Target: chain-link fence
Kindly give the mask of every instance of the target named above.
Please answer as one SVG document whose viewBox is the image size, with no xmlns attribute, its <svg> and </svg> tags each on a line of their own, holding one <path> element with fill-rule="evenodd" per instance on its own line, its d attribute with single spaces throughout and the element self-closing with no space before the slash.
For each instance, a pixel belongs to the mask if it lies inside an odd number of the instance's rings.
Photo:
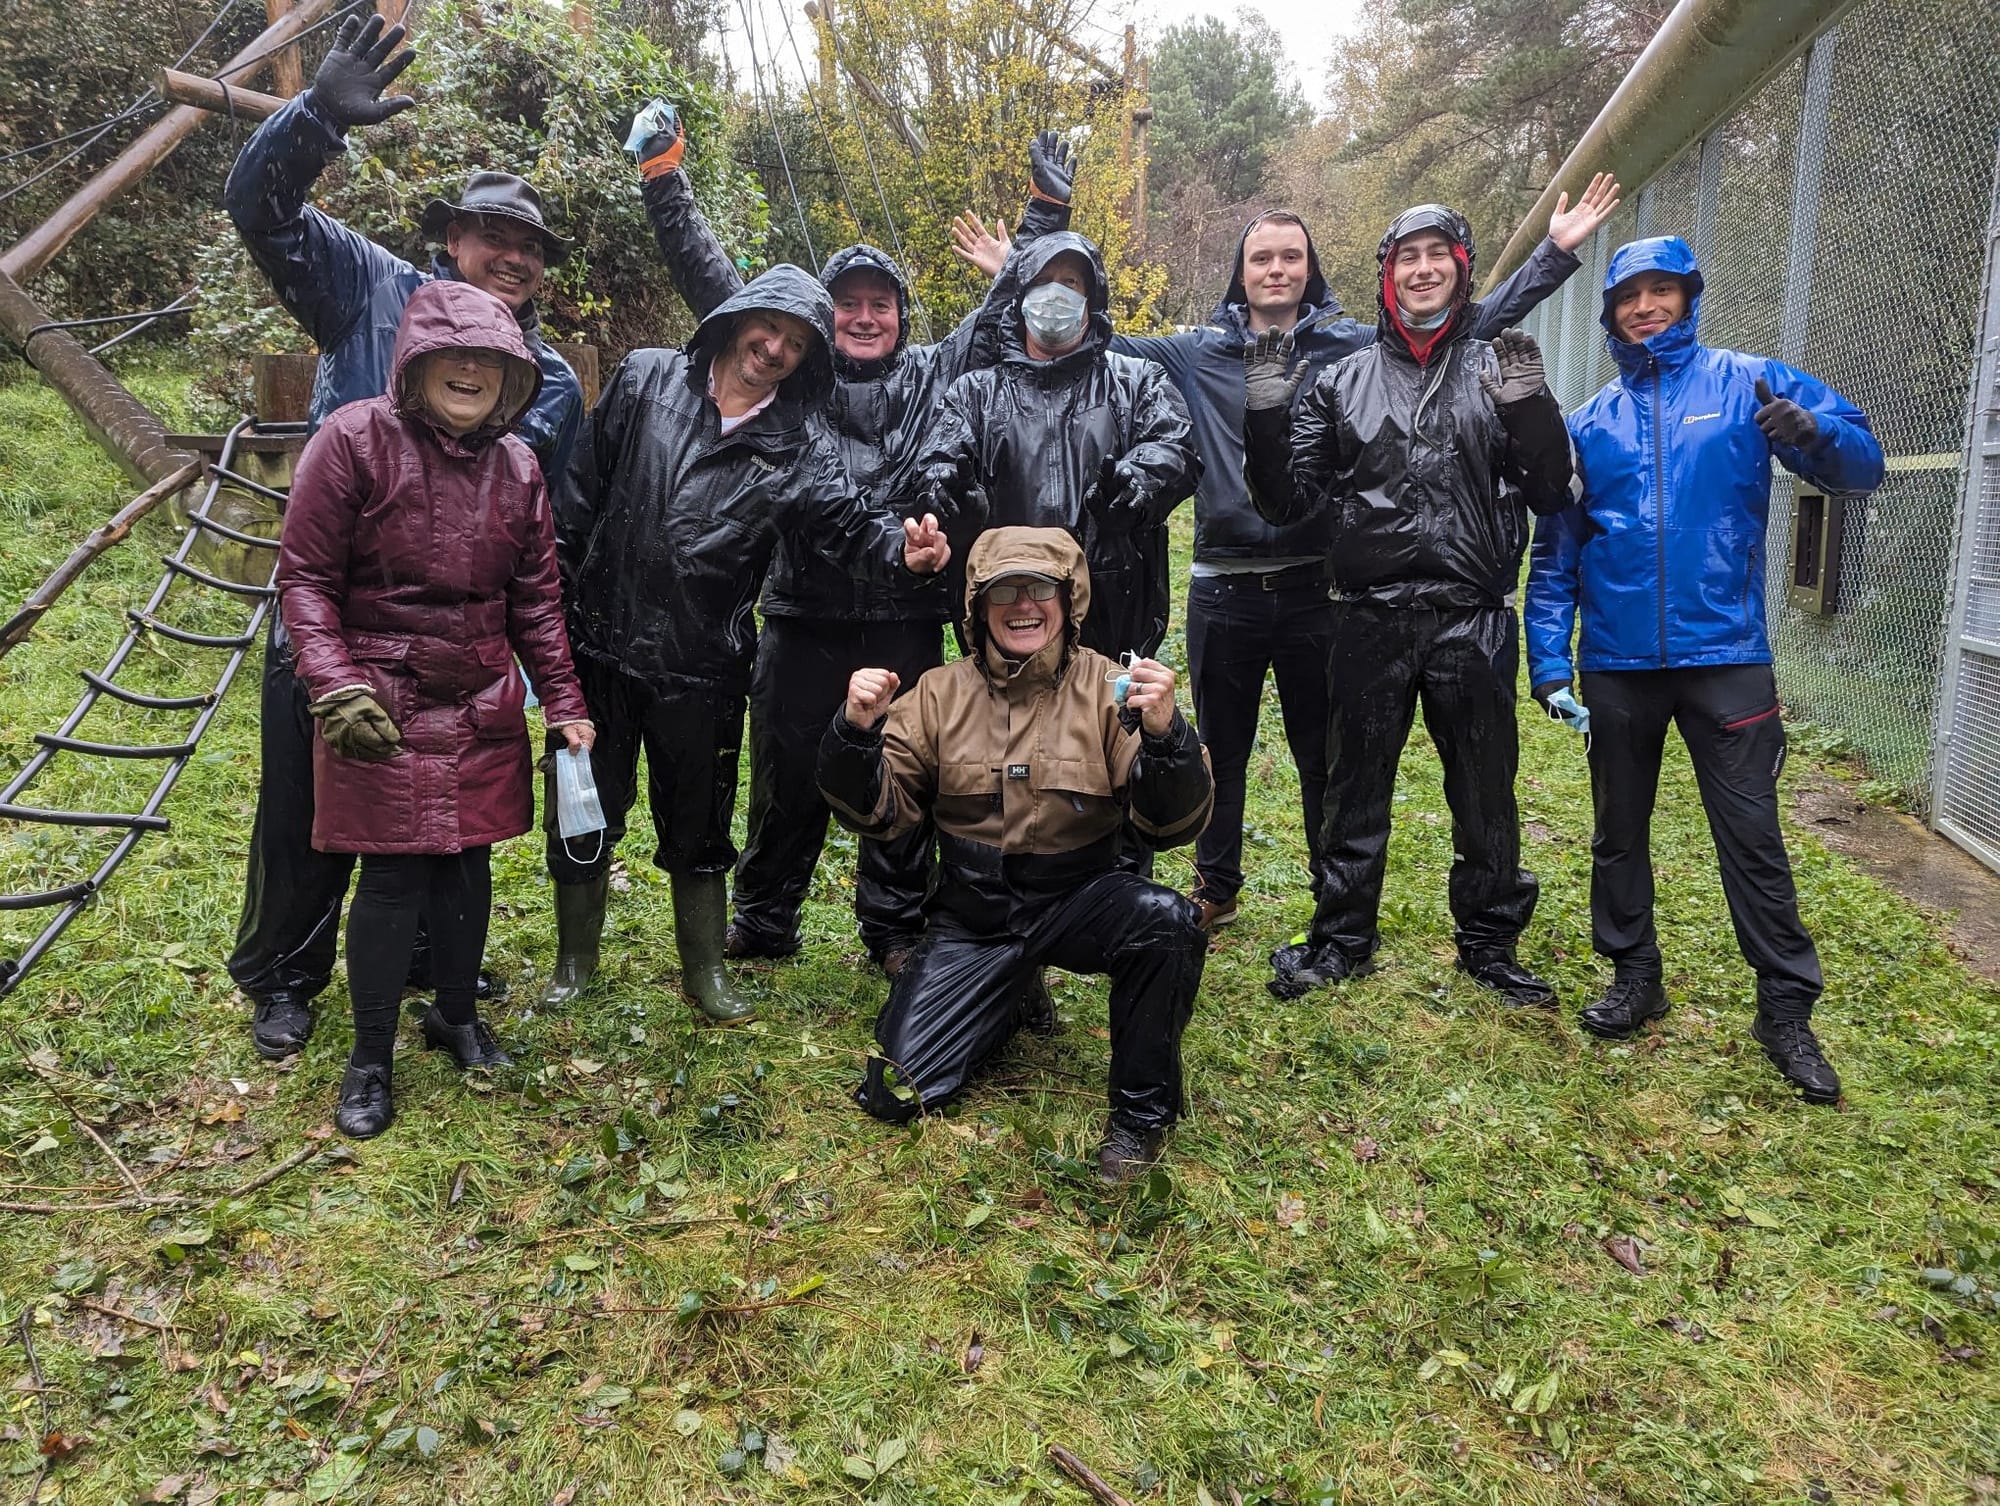
<svg viewBox="0 0 2000 1506">
<path fill-rule="evenodd" d="M 1801 489 L 1787 473 L 1775 472 L 1768 604 L 1783 694 L 1794 712 L 1837 730 L 1912 807 L 1929 814 L 1962 480 L 1968 391 L 1973 375 L 2000 116 L 2000 55 L 1991 0 L 1865 0 L 1803 56 L 1645 185 L 1628 185 L 1624 207 L 1584 253 L 1584 268 L 1529 323 L 1551 353 L 1556 391 L 1565 406 L 1582 402 L 1616 375 L 1598 320 L 1605 263 L 1616 246 L 1642 235 L 1681 234 L 1695 247 L 1706 280 L 1700 334 L 1705 343 L 1778 356 L 1829 383 L 1867 412 L 1888 456 L 1888 479 L 1872 497 L 1847 507 L 1837 554 L 1837 590 L 1820 611 L 1794 604 L 1795 522 Z M 2000 730 L 1984 777 L 2000 822 Z M 2000 729 L 1998 690 L 1986 725 Z"/>
</svg>

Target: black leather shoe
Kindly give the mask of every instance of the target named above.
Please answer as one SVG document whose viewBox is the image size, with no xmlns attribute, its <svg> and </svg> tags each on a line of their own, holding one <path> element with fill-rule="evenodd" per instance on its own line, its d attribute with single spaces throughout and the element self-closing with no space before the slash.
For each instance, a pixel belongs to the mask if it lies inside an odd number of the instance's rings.
<svg viewBox="0 0 2000 1506">
<path fill-rule="evenodd" d="M 1808 1103 L 1830 1105 L 1838 1102 L 1842 1089 L 1838 1075 L 1826 1059 L 1808 1021 L 1774 1020 L 1760 1013 L 1754 1019 L 1751 1032 L 1780 1074 L 1800 1091 Z"/>
<path fill-rule="evenodd" d="M 1273 952 L 1271 958 L 1274 976 L 1266 981 L 1267 990 L 1275 997 L 1288 1000 L 1301 997 L 1314 988 L 1368 975 L 1376 969 L 1372 959 L 1353 960 L 1330 943 L 1299 942 L 1286 945 Z"/>
<path fill-rule="evenodd" d="M 365 1139 L 380 1135 L 389 1127 L 394 1117 L 390 1067 L 386 1065 L 357 1066 L 350 1063 L 344 1075 L 334 1122 L 337 1129 L 348 1138 Z"/>
<path fill-rule="evenodd" d="M 1615 980 L 1602 997 L 1578 1013 L 1578 1024 L 1587 1032 L 1604 1039 L 1621 1040 L 1635 1036 L 1648 1022 L 1665 1017 L 1670 1003 L 1660 980 L 1651 978 L 1622 978 Z"/>
<path fill-rule="evenodd" d="M 300 1052 L 309 1040 L 314 1028 L 314 1018 L 308 1003 L 295 995 L 283 992 L 253 1000 L 253 1045 L 260 1057 L 272 1061 L 282 1060 Z"/>
<path fill-rule="evenodd" d="M 1163 1152 L 1166 1136 L 1165 1130 L 1143 1131 L 1115 1118 L 1109 1121 L 1098 1154 L 1098 1178 L 1105 1185 L 1120 1185 L 1136 1179 L 1157 1164 Z"/>
<path fill-rule="evenodd" d="M 476 976 L 475 999 L 479 1002 L 504 1002 L 508 996 L 508 987 L 505 980 L 482 969 Z"/>
<path fill-rule="evenodd" d="M 480 1067 L 487 1070 L 513 1065 L 513 1058 L 501 1048 L 487 1024 L 477 1016 L 466 1025 L 454 1025 L 445 1020 L 434 1003 L 421 1018 L 421 1029 L 427 1048 L 445 1051 L 462 1071 Z"/>
<path fill-rule="evenodd" d="M 1019 1017 L 1019 1027 L 1038 1038 L 1050 1039 L 1059 1033 L 1060 1023 L 1044 971 L 1037 967 L 1023 992 Z"/>
<path fill-rule="evenodd" d="M 1529 971 L 1518 962 L 1509 948 L 1460 954 L 1456 966 L 1475 982 L 1499 995 L 1503 1003 L 1511 1007 L 1554 1008 L 1557 1002 L 1556 992 L 1552 986 Z"/>
<path fill-rule="evenodd" d="M 795 938 L 783 943 L 771 943 L 732 922 L 725 929 L 722 953 L 725 958 L 732 960 L 782 960 L 795 955 L 801 948 L 801 942 Z"/>
</svg>

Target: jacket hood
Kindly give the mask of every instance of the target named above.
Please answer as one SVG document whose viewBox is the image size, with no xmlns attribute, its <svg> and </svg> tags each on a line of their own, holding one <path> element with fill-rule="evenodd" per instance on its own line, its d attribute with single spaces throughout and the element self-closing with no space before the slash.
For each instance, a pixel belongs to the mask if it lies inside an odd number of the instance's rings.
<svg viewBox="0 0 2000 1506">
<path fill-rule="evenodd" d="M 831 297 L 838 279 L 849 272 L 860 270 L 875 272 L 890 279 L 896 288 L 899 324 L 896 343 L 888 357 L 868 362 L 851 362 L 834 350 L 834 367 L 843 376 L 865 379 L 880 375 L 893 365 L 908 344 L 910 327 L 910 298 L 907 278 L 898 264 L 885 252 L 867 243 L 858 243 L 832 253 L 823 266 L 819 280 Z"/>
<path fill-rule="evenodd" d="M 778 264 L 756 277 L 703 318 L 685 349 L 704 380 L 715 355 L 728 343 L 740 316 L 753 312 L 777 312 L 804 320 L 820 337 L 817 343 L 779 387 L 779 396 L 797 403 L 816 406 L 826 398 L 833 380 L 833 304 L 823 284 L 796 265 Z"/>
<path fill-rule="evenodd" d="M 1073 537 L 1064 529 L 1008 526 L 988 530 L 980 534 L 969 552 L 965 578 L 965 626 L 967 638 L 983 662 L 987 636 L 977 597 L 987 586 L 1010 574 L 1044 575 L 1063 583 L 1067 615 L 1065 634 L 1066 649 L 1075 647 L 1090 606 L 1090 578 L 1085 556 Z"/>
<path fill-rule="evenodd" d="M 1393 335 L 1421 364 L 1461 332 L 1465 324 L 1464 311 L 1470 299 L 1476 263 L 1476 251 L 1471 227 L 1463 215 L 1444 205 L 1432 203 L 1412 207 L 1395 216 L 1378 245 L 1378 302 L 1383 336 Z M 1394 293 L 1390 262 L 1397 245 L 1411 236 L 1426 231 L 1440 233 L 1449 244 L 1461 274 L 1448 318 L 1434 330 L 1412 330 L 1404 321 Z"/>
<path fill-rule="evenodd" d="M 1641 372 L 1651 360 L 1670 366 L 1685 360 L 1695 347 L 1704 281 L 1692 248 L 1678 236 L 1661 236 L 1626 243 L 1613 253 L 1605 276 L 1600 317 L 1612 353 L 1621 371 Z M 1665 272 L 1679 277 L 1690 292 L 1688 316 L 1640 344 L 1624 341 L 1616 332 L 1613 310 L 1615 289 L 1623 282 L 1647 272 Z"/>
<path fill-rule="evenodd" d="M 1036 279 L 1056 257 L 1068 251 L 1082 256 L 1087 264 L 1087 323 L 1085 336 L 1078 346 L 1055 360 L 1068 360 L 1087 353 L 1093 356 L 1108 347 L 1113 331 L 1108 309 L 1109 279 L 1097 246 L 1087 238 L 1070 230 L 1044 234 L 1013 253 L 1015 284 L 1019 289 L 1006 332 L 1005 345 L 1008 354 L 1027 358 L 1020 304 Z"/>
<path fill-rule="evenodd" d="M 1251 219 L 1241 231 L 1229 285 L 1211 315 L 1212 322 L 1222 323 L 1230 318 L 1233 310 L 1247 309 L 1248 301 L 1244 277 L 1245 244 L 1250 233 L 1281 211 L 1267 211 Z M 1307 276 L 1302 290 L 1300 310 L 1302 321 L 1309 311 L 1320 313 L 1339 312 L 1338 302 L 1332 298 L 1322 271 L 1315 244 L 1309 230 L 1304 230 L 1306 238 L 1307 254 Z"/>
<path fill-rule="evenodd" d="M 435 280 L 416 288 L 405 307 L 393 348 L 389 389 L 397 416 L 432 422 L 410 381 L 414 364 L 420 357 L 440 350 L 466 348 L 496 351 L 505 358 L 500 402 L 482 427 L 458 438 L 458 443 L 475 447 L 509 431 L 536 399 L 542 384 L 542 372 L 529 350 L 513 311 L 497 298 L 463 281 Z"/>
</svg>

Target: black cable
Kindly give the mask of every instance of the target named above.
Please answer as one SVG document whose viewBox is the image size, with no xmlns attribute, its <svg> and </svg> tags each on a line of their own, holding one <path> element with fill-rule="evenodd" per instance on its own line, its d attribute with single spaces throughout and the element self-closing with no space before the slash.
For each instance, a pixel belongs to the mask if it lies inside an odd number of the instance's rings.
<svg viewBox="0 0 2000 1506">
<path fill-rule="evenodd" d="M 773 108 L 763 85 L 761 67 L 758 59 L 748 0 L 739 0 L 739 9 L 745 22 L 746 38 L 752 65 L 754 90 L 764 109 L 767 121 L 771 129 L 794 209 L 809 257 L 815 264 L 820 261 L 804 213 L 802 201 L 793 179 L 781 131 Z"/>
</svg>

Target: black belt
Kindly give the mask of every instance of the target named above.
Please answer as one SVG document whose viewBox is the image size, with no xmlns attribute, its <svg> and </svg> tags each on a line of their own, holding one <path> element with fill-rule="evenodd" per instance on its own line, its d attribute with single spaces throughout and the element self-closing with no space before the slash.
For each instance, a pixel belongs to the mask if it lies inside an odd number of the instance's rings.
<svg viewBox="0 0 2000 1506">
<path fill-rule="evenodd" d="M 1254 589 L 1267 593 L 1304 587 L 1323 586 L 1329 582 L 1327 568 L 1323 562 L 1313 561 L 1270 571 L 1222 573 L 1205 578 L 1233 585 L 1255 582 Z"/>
</svg>

